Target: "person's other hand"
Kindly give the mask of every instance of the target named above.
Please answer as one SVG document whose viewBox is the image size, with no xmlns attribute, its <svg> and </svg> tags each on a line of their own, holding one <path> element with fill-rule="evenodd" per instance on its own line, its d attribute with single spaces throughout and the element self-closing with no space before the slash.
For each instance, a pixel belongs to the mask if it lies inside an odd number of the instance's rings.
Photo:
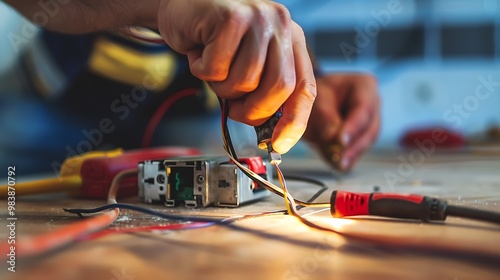
<svg viewBox="0 0 500 280">
<path fill-rule="evenodd" d="M 326 161 L 335 167 L 345 171 L 350 170 L 363 153 L 374 143 L 378 135 L 380 123 L 379 109 L 380 103 L 376 78 L 367 74 L 330 74 L 317 79 L 318 94 L 309 121 L 305 136 L 306 140 L 316 147 Z M 336 161 L 340 159 L 340 167 Z M 343 148 L 339 149 L 340 144 Z"/>
<path fill-rule="evenodd" d="M 272 142 L 274 149 L 280 153 L 285 153 L 300 139 L 306 128 L 316 94 L 316 84 L 302 29 L 291 20 L 289 12 L 283 5 L 267 0 L 171 0 L 159 2 L 158 27 L 163 39 L 176 51 L 187 55 L 191 71 L 194 76 L 209 82 L 217 95 L 230 101 L 229 118 L 254 126 L 262 124 L 283 105 L 283 114 L 274 131 Z"/>
</svg>

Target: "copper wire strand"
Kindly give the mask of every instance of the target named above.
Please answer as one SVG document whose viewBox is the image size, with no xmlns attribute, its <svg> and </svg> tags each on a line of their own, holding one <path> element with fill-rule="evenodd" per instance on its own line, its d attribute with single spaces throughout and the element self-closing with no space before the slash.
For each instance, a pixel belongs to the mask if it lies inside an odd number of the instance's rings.
<svg viewBox="0 0 500 280">
<path fill-rule="evenodd" d="M 227 113 L 226 109 L 227 104 L 224 103 L 228 101 L 221 101 L 221 111 L 222 109 L 221 126 L 223 147 L 230 158 L 237 166 L 239 168 L 249 174 L 252 180 L 258 182 L 265 188 L 269 191 L 284 198 L 285 197 L 285 193 L 284 189 L 277 186 L 262 177 L 251 170 L 244 166 L 236 160 L 237 157 L 231 153 L 231 150 L 228 144 L 228 140 L 224 132 L 227 128 Z M 306 202 L 292 197 L 294 204 L 299 205 L 306 207 L 320 207 L 324 208 L 326 207 L 330 207 L 330 203 Z M 281 179 L 284 180 L 283 174 L 277 165 L 276 167 L 280 174 L 281 172 Z M 287 191 L 286 196 L 291 197 Z"/>
<path fill-rule="evenodd" d="M 30 237 L 26 237 L 20 238 L 15 252 L 20 256 L 34 256 L 63 246 L 72 242 L 76 241 L 83 236 L 99 231 L 111 225 L 118 217 L 120 213 L 118 207 L 112 210 L 62 227 L 50 232 Z M 116 195 L 118 191 L 120 181 L 124 178 L 138 173 L 136 169 L 129 169 L 118 173 L 114 178 L 108 193 L 108 203 L 116 203 Z M 0 247 L 0 253 L 8 250 L 6 244 L 2 244 Z"/>
</svg>

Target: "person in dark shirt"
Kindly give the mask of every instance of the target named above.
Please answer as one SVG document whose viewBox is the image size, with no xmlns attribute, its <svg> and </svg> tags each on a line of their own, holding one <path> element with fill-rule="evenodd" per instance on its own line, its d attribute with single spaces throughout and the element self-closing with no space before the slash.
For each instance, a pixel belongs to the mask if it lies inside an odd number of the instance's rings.
<svg viewBox="0 0 500 280">
<path fill-rule="evenodd" d="M 51 124 L 50 128 L 34 133 L 32 142 L 16 143 L 18 149 L 9 149 L 8 154 L 30 150 L 32 156 L 43 153 L 43 146 L 62 147 L 77 149 L 82 133 L 97 148 L 116 146 L 127 148 L 139 147 L 147 123 L 163 101 L 171 95 L 190 88 L 197 88 L 201 94 L 179 101 L 169 114 L 182 113 L 197 114 L 215 112 L 214 95 L 231 101 L 229 118 L 253 126 L 260 125 L 282 106 L 283 114 L 275 129 L 272 140 L 274 149 L 280 153 L 286 153 L 302 136 L 317 149 L 326 160 L 340 169 L 349 170 L 366 149 L 375 141 L 379 128 L 379 100 L 375 78 L 367 74 L 319 74 L 309 55 L 302 29 L 292 20 L 288 11 L 283 5 L 271 1 L 257 0 L 234 1 L 230 0 L 208 1 L 158 0 L 136 1 L 86 0 L 75 1 L 55 0 L 47 2 L 45 10 L 32 0 L 6 0 L 5 2 L 42 27 L 36 43 L 26 49 L 21 58 L 15 77 L 22 77 L 22 91 L 35 93 L 39 98 L 32 102 L 48 104 L 44 109 L 34 104 L 12 114 L 29 112 L 23 117 L 29 125 L 30 118 L 44 124 Z M 141 26 L 157 32 L 165 44 L 136 39 L 149 36 L 139 31 L 139 36 L 127 36 L 130 26 Z M 102 138 L 95 130 L 103 119 L 109 119 L 114 130 Z M 34 113 L 39 110 L 48 119 L 40 120 Z M 51 139 L 50 135 L 60 135 L 64 140 Z M 52 133 L 53 129 L 64 131 L 64 135 Z M 46 151 L 53 154 L 53 148 Z"/>
</svg>

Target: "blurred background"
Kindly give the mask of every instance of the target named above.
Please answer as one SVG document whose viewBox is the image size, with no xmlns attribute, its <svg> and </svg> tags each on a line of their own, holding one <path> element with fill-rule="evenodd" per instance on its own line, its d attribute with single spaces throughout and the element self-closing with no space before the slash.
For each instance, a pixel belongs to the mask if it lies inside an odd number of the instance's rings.
<svg viewBox="0 0 500 280">
<path fill-rule="evenodd" d="M 379 79 L 382 102 L 382 125 L 380 137 L 374 148 L 381 150 L 398 149 L 400 140 L 407 131 L 418 128 L 445 127 L 470 139 L 482 139 L 500 126 L 500 0 L 361 0 L 329 1 L 279 0 L 288 7 L 294 20 L 302 26 L 323 72 L 359 71 L 372 72 Z M 30 39 L 35 37 L 33 26 L 0 2 L 0 36 L 5 39 L 0 40 L 0 75 L 15 65 L 16 57 L 22 49 L 31 44 Z M 208 142 L 212 145 L 219 143 L 219 131 L 201 127 L 197 133 L 204 130 L 214 138 Z M 7 117 L 4 106 L 0 121 L 3 129 L 17 117 Z M 305 145 L 300 145 L 293 150 L 301 156 L 311 153 Z M 207 144 L 191 133 L 188 137 L 188 144 Z M 18 141 L 3 132 L 0 138 L 0 146 L 10 141 Z M 248 129 L 241 129 L 240 138 L 253 137 L 253 133 Z M 11 91 L 3 81 L 0 85 L 0 95 Z M 12 34 L 25 34 L 22 41 L 17 40 Z M 0 149 L 0 157 L 7 158 L 6 149 Z M 186 126 L 182 121 L 174 125 L 179 129 Z M 246 146 L 253 145 L 252 141 L 243 141 Z"/>
<path fill-rule="evenodd" d="M 500 0 L 362 0 L 340 1 L 310 1 L 290 0 L 281 2 L 289 8 L 293 17 L 303 28 L 320 64 L 325 71 L 366 71 L 374 73 L 379 78 L 382 101 L 382 128 L 377 147 L 392 147 L 396 145 L 404 132 L 414 127 L 443 126 L 471 136 L 500 124 Z M 488 96 L 482 100 L 475 96 L 476 88 L 483 83 L 483 79 L 496 81 L 496 86 L 483 93 Z M 463 113 L 455 106 L 463 106 Z"/>
</svg>

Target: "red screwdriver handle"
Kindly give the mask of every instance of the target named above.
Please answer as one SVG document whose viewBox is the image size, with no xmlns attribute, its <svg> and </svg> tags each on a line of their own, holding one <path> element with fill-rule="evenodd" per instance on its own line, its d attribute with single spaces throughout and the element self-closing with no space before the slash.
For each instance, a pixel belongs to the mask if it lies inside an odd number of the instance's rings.
<svg viewBox="0 0 500 280">
<path fill-rule="evenodd" d="M 127 151 L 118 156 L 112 157 L 101 157 L 91 158 L 84 161 L 81 168 L 81 175 L 82 183 L 80 195 L 87 198 L 99 198 L 106 199 L 112 180 L 119 172 L 127 169 L 136 168 L 140 161 L 172 158 L 186 156 L 193 156 L 201 154 L 199 149 L 179 147 L 162 147 L 160 148 L 154 148 L 133 150 Z M 123 180 L 120 184 L 120 190 L 118 197 L 132 196 L 137 195 L 138 188 L 137 183 L 137 177 L 131 177 Z"/>
<path fill-rule="evenodd" d="M 425 221 L 436 220 L 445 220 L 446 216 L 446 201 L 441 200 L 425 196 L 410 194 L 382 193 L 355 193 L 343 191 L 333 191 L 331 197 L 331 213 L 333 217 L 339 217 L 363 215 L 371 215 L 407 219 L 417 219 Z"/>
</svg>

